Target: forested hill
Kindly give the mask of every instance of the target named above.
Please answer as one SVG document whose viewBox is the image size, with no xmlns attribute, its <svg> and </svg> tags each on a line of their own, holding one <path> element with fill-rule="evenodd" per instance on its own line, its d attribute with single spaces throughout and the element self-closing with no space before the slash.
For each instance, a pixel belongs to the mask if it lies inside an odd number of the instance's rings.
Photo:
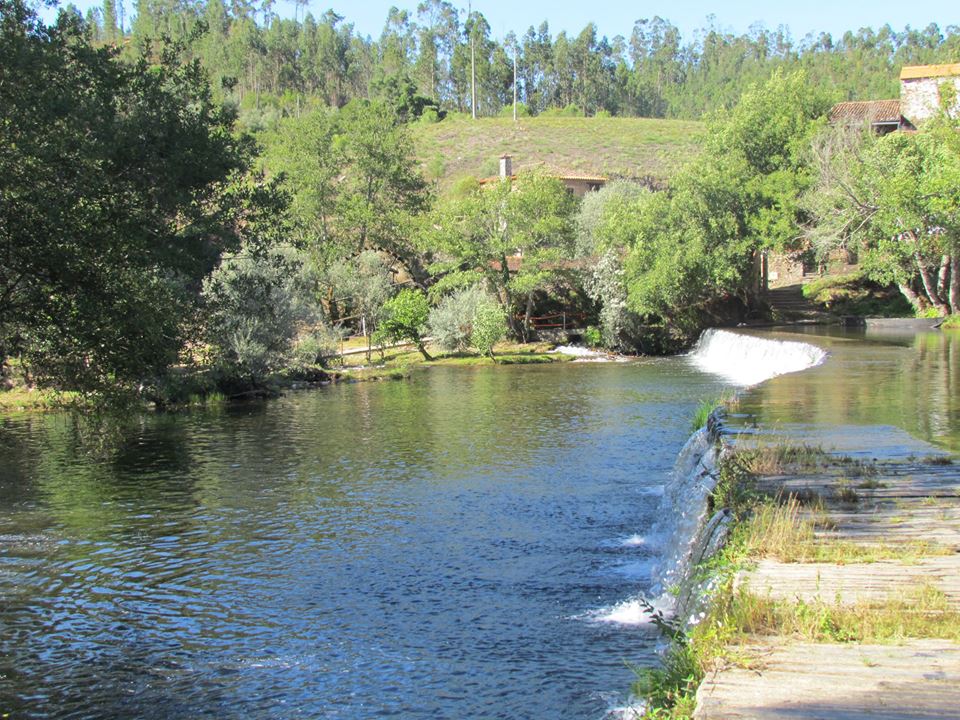
<svg viewBox="0 0 960 720">
<path fill-rule="evenodd" d="M 923 29 L 865 28 L 836 37 L 823 33 L 795 39 L 784 26 L 772 31 L 757 25 L 741 36 L 722 28 L 722 16 L 685 39 L 674 25 L 662 18 L 642 19 L 610 38 L 600 36 L 592 23 L 578 34 L 552 33 L 547 22 L 497 39 L 481 12 L 464 13 L 446 0 L 423 0 L 415 14 L 391 8 L 379 39 L 358 35 L 349 19 L 330 11 L 315 17 L 298 1 L 296 19 L 282 18 L 272 11 L 273 1 L 227 3 L 223 0 L 137 0 L 134 18 L 120 18 L 115 0 L 104 0 L 102 8 L 90 11 L 86 18 L 94 42 L 123 45 L 128 56 L 134 59 L 153 38 L 165 37 L 185 43 L 188 57 L 198 58 L 210 73 L 216 93 L 239 104 L 248 126 L 256 130 L 281 113 L 300 112 L 304 103 L 342 106 L 355 97 L 384 97 L 416 114 L 431 104 L 439 110 L 496 116 L 513 100 L 515 58 L 518 96 L 523 112 L 536 115 L 555 108 L 590 116 L 599 112 L 622 116 L 699 119 L 707 111 L 732 106 L 747 87 L 768 77 L 775 68 L 804 70 L 831 101 L 895 97 L 898 91 L 897 76 L 901 66 L 960 60 L 960 27 L 931 24 Z M 475 56 L 476 102 L 472 102 L 471 49 Z"/>
<path fill-rule="evenodd" d="M 543 167 L 554 173 L 598 175 L 616 178 L 658 182 L 669 179 L 680 164 L 696 153 L 697 139 L 704 131 L 699 121 L 661 119 L 539 116 L 521 119 L 515 123 L 510 118 L 483 118 L 476 120 L 452 118 L 440 123 L 413 123 L 410 127 L 425 177 L 438 182 L 441 190 L 448 189 L 457 179 L 468 176 L 483 177 L 497 175 L 498 157 L 503 153 L 512 154 L 515 171 Z"/>
</svg>

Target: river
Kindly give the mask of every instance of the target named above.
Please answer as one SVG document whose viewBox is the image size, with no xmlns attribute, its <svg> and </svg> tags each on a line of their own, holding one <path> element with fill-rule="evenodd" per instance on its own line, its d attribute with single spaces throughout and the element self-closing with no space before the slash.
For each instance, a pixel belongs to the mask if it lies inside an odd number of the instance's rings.
<svg viewBox="0 0 960 720">
<path fill-rule="evenodd" d="M 655 541 L 664 489 L 698 401 L 718 395 L 729 381 L 693 367 L 684 357 L 626 363 L 422 370 L 409 381 L 337 385 L 272 401 L 143 418 L 113 449 L 91 455 L 70 418 L 55 413 L 0 420 L 0 712 L 28 718 L 600 718 L 622 696 L 634 676 L 628 665 L 653 664 L 657 638 L 648 625 L 611 622 L 616 608 L 649 586 L 651 568 L 664 551 Z M 775 379 L 744 393 L 740 422 L 760 415 L 809 432 L 827 417 L 849 428 L 872 423 L 887 395 L 913 411 L 891 410 L 879 420 L 902 428 L 904 434 L 957 450 L 957 392 L 943 398 L 942 383 L 956 381 L 957 341 L 850 336 L 814 338 L 831 356 L 816 369 Z M 942 400 L 921 403 L 907 383 Z"/>
</svg>

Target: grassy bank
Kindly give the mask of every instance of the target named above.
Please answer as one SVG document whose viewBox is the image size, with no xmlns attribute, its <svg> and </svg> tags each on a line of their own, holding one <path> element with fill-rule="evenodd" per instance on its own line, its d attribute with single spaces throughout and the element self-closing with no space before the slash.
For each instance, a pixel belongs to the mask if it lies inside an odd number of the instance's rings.
<svg viewBox="0 0 960 720">
<path fill-rule="evenodd" d="M 468 118 L 452 117 L 435 124 L 416 123 L 412 126 L 417 154 L 427 177 L 436 180 L 442 189 L 447 189 L 459 178 L 466 176 L 486 177 L 498 174 L 498 157 L 504 153 L 513 155 L 515 171 L 542 165 L 556 172 L 598 175 L 636 179 L 651 178 L 661 181 L 669 179 L 679 165 L 697 152 L 697 139 L 703 131 L 702 124 L 694 121 L 630 118 L 578 118 L 541 116 L 534 118 L 521 118 L 516 124 L 511 118 L 483 118 L 474 121 Z"/>
<path fill-rule="evenodd" d="M 453 366 L 457 367 L 553 363 L 574 360 L 572 356 L 551 352 L 553 346 L 546 343 L 501 343 L 495 347 L 494 358 L 465 353 L 448 353 L 432 350 L 432 360 L 428 361 L 418 352 L 407 347 L 395 348 L 381 352 L 373 350 L 369 363 L 364 353 L 349 355 L 324 367 L 317 366 L 284 369 L 259 382 L 246 385 L 240 381 L 220 380 L 207 370 L 171 375 L 166 391 L 170 399 L 163 409 L 173 409 L 276 396 L 285 392 L 311 388 L 333 382 L 355 382 L 407 379 L 415 369 L 439 366 Z M 21 412 L 55 410 L 78 405 L 80 398 L 72 393 L 62 393 L 30 387 L 17 374 L 8 379 L 9 388 L 0 390 L 0 416 Z M 364 346 L 358 339 L 345 344 L 345 349 L 358 349 Z M 145 409 L 156 404 L 144 402 Z"/>
</svg>

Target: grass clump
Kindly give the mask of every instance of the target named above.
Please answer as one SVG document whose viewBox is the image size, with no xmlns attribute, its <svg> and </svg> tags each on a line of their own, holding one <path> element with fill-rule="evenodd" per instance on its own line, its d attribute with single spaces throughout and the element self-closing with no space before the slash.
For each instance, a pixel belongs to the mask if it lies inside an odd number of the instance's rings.
<svg viewBox="0 0 960 720">
<path fill-rule="evenodd" d="M 786 442 L 750 448 L 746 447 L 737 449 L 738 461 L 743 464 L 747 472 L 756 475 L 773 475 L 794 472 L 808 471 L 822 468 L 830 464 L 833 458 L 819 446 Z"/>
<path fill-rule="evenodd" d="M 742 590 L 730 596 L 721 609 L 723 621 L 737 629 L 737 634 L 744 638 L 757 635 L 793 637 L 812 642 L 864 642 L 873 643 L 896 642 L 909 638 L 933 638 L 960 641 L 960 612 L 952 609 L 945 594 L 931 585 L 925 585 L 912 591 L 894 595 L 884 600 L 851 604 L 829 603 L 820 600 L 791 602 L 761 597 Z"/>
</svg>

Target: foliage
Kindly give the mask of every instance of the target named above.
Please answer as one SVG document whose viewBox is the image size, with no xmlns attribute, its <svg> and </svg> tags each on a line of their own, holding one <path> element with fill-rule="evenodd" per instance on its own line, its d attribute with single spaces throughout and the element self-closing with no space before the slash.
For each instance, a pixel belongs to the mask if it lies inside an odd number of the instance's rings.
<svg viewBox="0 0 960 720">
<path fill-rule="evenodd" d="M 960 35 L 954 25 L 943 29 L 932 23 L 922 29 L 862 28 L 834 36 L 824 32 L 795 41 L 786 26 L 771 30 L 757 24 L 738 35 L 713 18 L 685 39 L 669 20 L 656 16 L 616 29 L 616 37 L 602 37 L 592 22 L 576 33 L 552 33 L 546 21 L 521 33 L 494 38 L 487 18 L 475 10 L 464 18 L 448 0 L 426 0 L 413 12 L 390 9 L 380 38 L 369 38 L 358 32 L 349 20 L 330 10 L 318 15 L 299 12 L 304 3 L 295 3 L 293 19 L 256 4 L 204 0 L 192 3 L 140 2 L 131 31 L 118 28 L 115 3 L 106 3 L 103 15 L 89 14 L 90 33 L 97 41 L 126 45 L 136 53 L 163 35 L 188 44 L 191 56 L 199 59 L 213 80 L 215 92 L 252 115 L 296 115 L 312 105 L 340 107 L 357 98 L 384 97 L 413 118 L 427 101 L 445 110 L 491 117 L 513 101 L 514 58 L 519 76 L 516 85 L 519 100 L 534 114 L 620 115 L 697 118 L 711 110 L 733 106 L 746 88 L 778 70 L 807 69 L 812 82 L 836 99 L 862 99 L 894 96 L 897 87 L 894 69 L 908 65 L 956 61 Z M 203 24 L 209 29 L 205 35 L 196 32 Z"/>
<path fill-rule="evenodd" d="M 462 352 L 469 348 L 475 319 L 478 309 L 482 304 L 490 302 L 481 285 L 474 285 L 454 292 L 442 298 L 435 307 L 430 310 L 428 324 L 431 337 L 434 343 L 445 350 Z"/>
<path fill-rule="evenodd" d="M 370 250 L 385 253 L 399 263 L 421 284 L 428 278 L 409 239 L 415 216 L 428 208 L 430 198 L 427 184 L 416 168 L 408 128 L 402 124 L 395 110 L 383 102 L 366 102 L 357 100 L 338 111 L 319 110 L 304 116 L 286 119 L 269 139 L 267 150 L 268 167 L 289 176 L 294 199 L 293 207 L 306 245 L 323 260 Z"/>
<path fill-rule="evenodd" d="M 383 339 L 397 341 L 406 340 L 414 343 L 421 354 L 428 361 L 432 359 L 426 350 L 424 344 L 425 335 L 429 313 L 429 305 L 425 294 L 421 291 L 407 288 L 402 290 L 395 296 L 385 303 L 383 310 L 383 317 L 378 333 L 378 339 Z"/>
<path fill-rule="evenodd" d="M 622 259 L 623 249 L 630 245 L 631 215 L 647 191 L 635 183 L 616 181 L 604 187 L 598 192 L 588 194 L 583 200 L 576 219 L 577 231 L 577 253 L 584 267 L 580 279 L 587 296 L 599 305 L 600 339 L 596 344 L 612 349 L 629 349 L 639 334 L 639 318 L 627 306 L 627 291 Z"/>
<path fill-rule="evenodd" d="M 232 114 L 214 103 L 200 66 L 184 60 L 181 46 L 161 44 L 123 63 L 113 47 L 94 47 L 77 16 L 63 12 L 55 26 L 46 26 L 19 0 L 3 0 L 0 4 L 0 248 L 0 356 L 19 355 L 40 383 L 100 395 L 135 391 L 165 372 L 192 331 L 197 287 L 223 251 L 236 250 L 243 236 L 254 251 L 276 240 L 269 227 L 286 202 L 275 185 L 247 173 L 253 148 L 249 138 L 232 133 Z"/>
<path fill-rule="evenodd" d="M 205 304 L 205 324 L 207 340 L 214 349 L 215 359 L 228 375 L 236 375 L 255 384 L 261 384 L 268 375 L 286 365 L 293 356 L 294 343 L 301 325 L 310 319 L 309 309 L 297 301 L 302 296 L 295 284 L 294 269 L 282 253 L 259 256 L 244 248 L 239 253 L 225 255 L 217 269 L 204 280 L 202 294 Z"/>
<path fill-rule="evenodd" d="M 513 334 L 520 336 L 526 332 L 526 324 L 512 321 L 514 309 L 523 301 L 528 314 L 534 293 L 545 289 L 565 275 L 563 260 L 572 254 L 574 202 L 558 180 L 541 173 L 521 173 L 515 181 L 505 180 L 465 188 L 467 195 L 451 198 L 439 205 L 421 238 L 422 248 L 434 252 L 436 259 L 430 270 L 438 279 L 430 292 L 438 293 L 450 288 L 466 287 L 483 280 L 493 289 L 507 317 L 511 318 Z"/>
<path fill-rule="evenodd" d="M 507 332 L 507 324 L 505 314 L 502 308 L 492 303 L 485 303 L 478 306 L 474 319 L 470 342 L 481 354 L 494 358 L 493 349 L 494 345 L 505 337 Z"/>
<path fill-rule="evenodd" d="M 764 247 L 787 247 L 796 236 L 802 215 L 796 199 L 809 182 L 803 150 L 816 124 L 815 119 L 827 109 L 824 100 L 810 91 L 803 72 L 787 76 L 776 72 L 766 83 L 751 88 L 732 111 L 713 116 L 702 154 L 677 175 L 669 192 L 649 193 L 618 187 L 585 205 L 581 214 L 580 247 L 599 259 L 584 286 L 606 309 L 605 340 L 612 342 L 624 326 L 633 325 L 632 342 L 645 351 L 670 349 L 689 342 L 715 313 L 730 314 L 732 303 L 749 308 L 758 291 L 758 277 L 753 273 L 755 255 Z M 626 255 L 623 271 L 616 259 Z M 631 323 L 627 310 L 637 316 Z"/>
<path fill-rule="evenodd" d="M 827 276 L 805 284 L 803 288 L 803 296 L 839 315 L 895 317 L 909 316 L 913 310 L 900 292 L 895 287 L 883 286 L 869 279 L 862 270 L 840 276 Z"/>
<path fill-rule="evenodd" d="M 821 254 L 850 245 L 860 248 L 863 265 L 871 279 L 884 284 L 895 283 L 919 315 L 931 307 L 941 316 L 960 310 L 960 141 L 957 136 L 957 123 L 944 116 L 928 123 L 917 133 L 892 133 L 876 139 L 862 130 L 840 127 L 825 132 L 814 147 L 819 182 L 805 200 L 815 220 L 809 235 Z"/>
<path fill-rule="evenodd" d="M 595 348 L 601 347 L 603 344 L 603 335 L 600 329 L 591 325 L 586 328 L 583 335 L 583 341 L 588 347 Z"/>
</svg>

